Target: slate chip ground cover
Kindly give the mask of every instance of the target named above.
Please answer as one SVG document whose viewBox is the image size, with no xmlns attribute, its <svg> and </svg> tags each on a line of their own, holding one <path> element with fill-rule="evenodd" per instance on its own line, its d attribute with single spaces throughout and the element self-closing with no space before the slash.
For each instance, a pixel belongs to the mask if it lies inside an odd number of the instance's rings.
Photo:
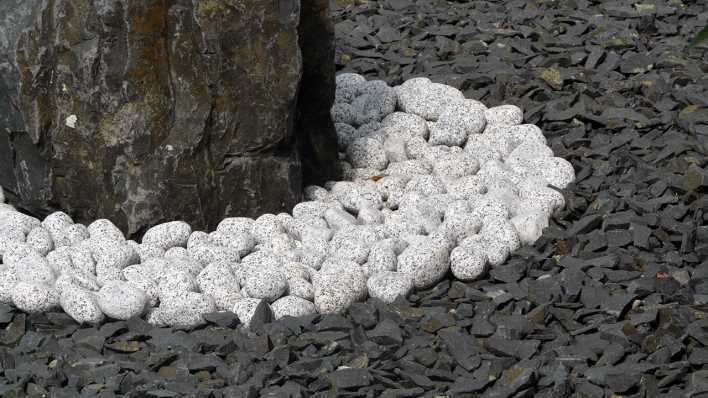
<svg viewBox="0 0 708 398">
<path fill-rule="evenodd" d="M 526 111 L 525 120 L 540 126 L 555 154 L 572 162 L 577 180 L 565 190 L 566 209 L 555 216 L 539 241 L 521 250 L 482 281 L 467 283 L 446 281 L 390 306 L 373 299 L 344 314 L 283 319 L 269 324 L 269 313 L 256 313 L 252 332 L 229 329 L 235 321 L 223 315 L 208 316 L 209 325 L 193 330 L 154 328 L 139 318 L 82 328 L 63 313 L 27 314 L 0 305 L 0 395 L 109 396 L 355 396 L 390 397 L 423 396 L 664 396 L 699 397 L 708 395 L 705 351 L 708 346 L 708 262 L 706 142 L 706 46 L 683 51 L 686 44 L 706 22 L 708 7 L 700 2 L 604 3 L 577 1 L 573 8 L 558 2 L 415 2 L 392 0 L 336 9 L 339 66 L 394 85 L 417 75 L 457 87 L 488 105 L 515 103 Z"/>
</svg>

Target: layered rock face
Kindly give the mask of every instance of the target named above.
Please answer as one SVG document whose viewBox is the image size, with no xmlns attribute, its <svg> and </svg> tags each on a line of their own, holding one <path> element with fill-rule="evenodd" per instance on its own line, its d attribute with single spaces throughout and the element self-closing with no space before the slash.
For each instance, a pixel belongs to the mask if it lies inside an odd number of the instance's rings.
<svg viewBox="0 0 708 398">
<path fill-rule="evenodd" d="M 61 208 L 78 220 L 109 218 L 132 236 L 163 220 L 182 219 L 199 228 L 214 228 L 224 216 L 255 216 L 267 212 L 275 213 L 291 208 L 301 197 L 303 178 L 302 154 L 308 157 L 307 170 L 327 170 L 323 162 L 336 156 L 336 140 L 328 113 L 334 94 L 334 66 L 318 67 L 319 63 L 332 64 L 332 39 L 331 30 L 326 1 L 302 0 L 259 1 L 189 0 L 11 0 L 0 5 L 5 16 L 0 29 L 0 181 L 11 201 L 33 214 L 42 215 Z M 303 72 L 302 47 L 319 49 L 308 52 L 310 67 Z M 316 93 L 318 101 L 297 100 L 302 93 Z M 327 179 L 326 173 L 306 174 L 308 178 Z"/>
</svg>

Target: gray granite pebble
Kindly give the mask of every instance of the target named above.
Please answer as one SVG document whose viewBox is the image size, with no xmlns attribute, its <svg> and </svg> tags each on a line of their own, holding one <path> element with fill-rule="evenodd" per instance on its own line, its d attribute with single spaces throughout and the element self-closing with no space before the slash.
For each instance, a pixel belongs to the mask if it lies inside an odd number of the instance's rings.
<svg viewBox="0 0 708 398">
<path fill-rule="evenodd" d="M 441 247 L 429 238 L 422 237 L 409 245 L 398 257 L 398 266 L 397 271 L 412 275 L 414 286 L 417 288 L 426 288 L 436 283 L 442 279 L 449 269 L 449 253 L 446 248 Z"/>
<path fill-rule="evenodd" d="M 299 317 L 302 316 L 316 314 L 317 310 L 315 306 L 312 302 L 300 297 L 292 295 L 282 297 L 271 304 L 271 306 L 275 319 L 279 319 L 285 316 Z"/>
<path fill-rule="evenodd" d="M 98 304 L 96 297 L 94 293 L 72 284 L 70 284 L 62 290 L 59 301 L 62 309 L 78 323 L 82 323 L 97 324 L 103 321 L 105 317 Z"/>
<path fill-rule="evenodd" d="M 143 314 L 148 304 L 148 297 L 142 290 L 123 282 L 112 281 L 104 285 L 97 294 L 97 302 L 102 312 L 113 319 L 126 320 Z"/>
<path fill-rule="evenodd" d="M 13 286 L 11 295 L 13 304 L 21 310 L 30 313 L 35 313 L 44 312 L 58 307 L 60 298 L 59 293 L 52 285 L 36 282 L 18 282 Z"/>
<path fill-rule="evenodd" d="M 367 282 L 368 295 L 387 303 L 391 303 L 400 296 L 407 297 L 412 291 L 414 287 L 412 275 L 399 272 L 388 271 L 374 272 Z"/>
</svg>

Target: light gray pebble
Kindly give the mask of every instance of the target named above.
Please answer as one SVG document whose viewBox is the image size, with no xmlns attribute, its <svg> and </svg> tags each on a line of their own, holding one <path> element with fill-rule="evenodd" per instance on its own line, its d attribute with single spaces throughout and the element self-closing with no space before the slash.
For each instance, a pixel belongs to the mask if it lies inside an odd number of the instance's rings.
<svg viewBox="0 0 708 398">
<path fill-rule="evenodd" d="M 366 82 L 366 79 L 361 75 L 354 73 L 340 73 L 335 77 L 336 85 L 335 103 L 344 102 L 351 102 L 353 99 L 361 94 L 363 86 Z"/>
<path fill-rule="evenodd" d="M 315 305 L 310 301 L 298 296 L 293 295 L 291 296 L 285 296 L 277 300 L 271 304 L 272 311 L 276 320 L 286 316 L 297 317 L 315 314 L 317 313 Z"/>
<path fill-rule="evenodd" d="M 418 136 L 426 140 L 428 139 L 428 130 L 426 120 L 419 116 L 414 114 L 402 112 L 394 112 L 385 117 L 381 122 L 384 127 L 393 127 L 407 131 L 414 136 Z"/>
<path fill-rule="evenodd" d="M 66 271 L 74 269 L 73 263 L 71 257 L 71 248 L 67 246 L 63 246 L 56 249 L 47 254 L 46 258 L 50 265 L 58 275 Z"/>
<path fill-rule="evenodd" d="M 444 183 L 441 179 L 434 175 L 415 175 L 411 179 L 407 184 L 405 190 L 407 192 L 417 192 L 425 196 L 427 196 L 446 193 L 447 191 Z"/>
<path fill-rule="evenodd" d="M 487 261 L 486 254 L 481 250 L 470 247 L 457 247 L 452 250 L 450 257 L 451 267 L 451 271 L 454 276 L 461 281 L 470 281 L 478 279 L 483 275 L 486 270 Z"/>
<path fill-rule="evenodd" d="M 173 247 L 165 251 L 164 256 L 166 258 L 178 258 L 188 256 L 188 252 L 186 248 L 182 247 Z"/>
<path fill-rule="evenodd" d="M 109 220 L 105 219 L 99 219 L 94 221 L 86 227 L 91 238 L 106 238 L 118 240 L 125 240 L 124 234 L 122 232 L 118 227 Z"/>
<path fill-rule="evenodd" d="M 8 272 L 6 264 L 0 264 L 0 303 L 7 304 L 12 304 L 12 292 L 14 291 L 14 287 L 18 282 L 18 277 L 16 272 Z"/>
<path fill-rule="evenodd" d="M 464 148 L 464 151 L 473 157 L 478 161 L 480 165 L 492 160 L 502 160 L 502 154 L 497 150 L 491 147 L 485 142 L 481 141 L 483 140 L 472 139 L 473 136 L 470 136 L 467 143 Z"/>
<path fill-rule="evenodd" d="M 503 264 L 510 254 L 508 244 L 496 240 L 492 237 L 486 236 L 482 234 L 478 234 L 465 239 L 460 243 L 460 247 L 486 255 L 487 261 L 490 266 L 495 266 Z"/>
<path fill-rule="evenodd" d="M 194 292 L 176 292 L 161 299 L 160 306 L 154 311 L 158 313 L 154 316 L 162 322 L 172 326 L 185 327 L 195 327 L 206 323 L 203 315 L 216 311 L 216 305 L 212 297 L 205 294 Z"/>
<path fill-rule="evenodd" d="M 331 257 L 355 262 L 360 265 L 366 262 L 369 252 L 369 246 L 361 240 L 357 239 L 346 239 L 348 240 L 336 241 L 332 241 L 329 250 Z"/>
<path fill-rule="evenodd" d="M 517 215 L 510 220 L 516 231 L 522 244 L 525 245 L 531 245 L 541 237 L 543 229 L 548 226 L 548 219 L 545 213 L 537 211 L 531 211 L 529 212 Z"/>
<path fill-rule="evenodd" d="M 458 101 L 450 103 L 443 108 L 436 123 L 429 124 L 430 130 L 429 144 L 434 145 L 463 146 L 467 140 L 468 135 L 473 134 L 478 134 L 482 132 L 486 123 L 484 111 L 476 105 L 476 102 Z"/>
<path fill-rule="evenodd" d="M 305 187 L 303 193 L 306 200 L 311 201 L 322 201 L 328 199 L 329 193 L 325 188 L 318 186 L 314 185 L 310 185 Z"/>
<path fill-rule="evenodd" d="M 230 217 L 222 220 L 217 226 L 217 231 L 223 232 L 228 234 L 233 233 L 252 233 L 253 228 L 255 223 L 255 220 L 245 217 Z"/>
<path fill-rule="evenodd" d="M 375 243 L 370 249 L 367 261 L 367 267 L 370 274 L 374 274 L 386 271 L 395 271 L 397 268 L 397 254 L 394 248 L 394 241 L 389 239 Z"/>
<path fill-rule="evenodd" d="M 5 244 L 5 249 L 2 260 L 5 265 L 9 266 L 13 266 L 17 264 L 20 260 L 26 257 L 33 256 L 41 256 L 33 247 L 28 244 L 24 242 L 10 241 Z"/>
<path fill-rule="evenodd" d="M 256 243 L 261 244 L 270 241 L 273 235 L 286 232 L 285 231 L 280 221 L 276 215 L 272 214 L 264 214 L 257 218 L 253 226 L 252 233 L 255 239 Z"/>
<path fill-rule="evenodd" d="M 411 293 L 414 287 L 411 275 L 403 273 L 391 271 L 375 272 L 367 281 L 368 294 L 372 297 L 380 300 L 386 303 L 392 303 L 400 296 L 405 298 Z"/>
<path fill-rule="evenodd" d="M 82 224 L 73 224 L 65 228 L 62 235 L 68 246 L 72 246 L 82 241 L 86 240 L 90 238 L 90 234 L 87 227 Z"/>
<path fill-rule="evenodd" d="M 431 286 L 441 280 L 447 272 L 449 268 L 449 253 L 446 248 L 441 247 L 429 238 L 422 237 L 422 238 L 410 244 L 397 259 L 398 271 L 412 275 L 414 286 L 417 288 L 425 288 Z"/>
<path fill-rule="evenodd" d="M 1 259 L 7 247 L 12 245 L 12 243 L 25 243 L 26 238 L 24 232 L 19 228 L 3 227 L 0 231 L 0 259 Z"/>
<path fill-rule="evenodd" d="M 248 232 L 236 232 L 228 234 L 218 231 L 214 231 L 210 236 L 210 241 L 218 245 L 231 248 L 235 250 L 241 258 L 251 252 L 255 246 L 256 241 L 252 234 Z"/>
<path fill-rule="evenodd" d="M 234 306 L 233 311 L 237 316 L 239 320 L 244 327 L 249 328 L 254 314 L 259 305 L 263 302 L 268 306 L 268 309 L 272 311 L 269 304 L 262 299 L 252 298 L 242 298 L 236 302 Z"/>
<path fill-rule="evenodd" d="M 513 169 L 520 168 L 526 169 L 532 167 L 530 163 L 535 159 L 540 158 L 553 158 L 553 151 L 547 145 L 531 140 L 521 142 L 518 146 L 517 145 L 505 159 L 505 163 Z"/>
<path fill-rule="evenodd" d="M 209 245 L 204 245 L 196 246 L 188 250 L 189 256 L 200 262 L 203 266 L 213 262 L 220 261 L 238 262 L 240 258 L 239 250 L 229 247 L 219 246 L 211 244 Z"/>
<path fill-rule="evenodd" d="M 433 174 L 444 180 L 454 180 L 463 177 L 476 174 L 480 167 L 479 163 L 475 158 L 467 153 L 449 153 L 439 158 L 433 162 Z"/>
<path fill-rule="evenodd" d="M 384 222 L 384 218 L 383 214 L 380 210 L 368 205 L 364 205 L 366 206 L 362 206 L 357 215 L 357 222 L 360 224 L 380 224 Z"/>
<path fill-rule="evenodd" d="M 89 241 L 85 241 L 87 245 L 90 245 L 93 257 L 97 265 L 100 264 L 109 267 L 113 267 L 122 269 L 130 265 L 140 262 L 140 257 L 131 244 L 122 241 L 104 238 L 93 238 Z"/>
<path fill-rule="evenodd" d="M 372 138 L 366 137 L 355 139 L 348 147 L 347 150 L 347 157 L 354 168 L 370 168 L 376 170 L 384 170 L 388 164 L 388 159 L 382 143 Z"/>
<path fill-rule="evenodd" d="M 514 105 L 501 105 L 493 107 L 487 109 L 484 115 L 488 125 L 518 125 L 522 123 L 523 119 L 523 111 L 518 107 Z"/>
<path fill-rule="evenodd" d="M 408 160 L 408 156 L 406 140 L 401 137 L 397 135 L 390 135 L 386 137 L 383 143 L 383 148 L 387 158 L 391 162 L 398 162 Z"/>
<path fill-rule="evenodd" d="M 8 266 L 8 272 L 16 272 L 18 276 L 18 280 L 24 282 L 33 282 L 51 285 L 55 282 L 57 275 L 54 270 L 49 264 L 48 260 L 44 257 L 35 254 L 21 259 L 16 263 Z"/>
<path fill-rule="evenodd" d="M 352 265 L 346 261 L 341 264 L 322 268 L 313 278 L 314 294 L 315 295 L 314 302 L 318 312 L 323 314 L 340 312 L 349 307 L 352 303 L 365 300 L 367 292 L 366 278 L 360 267 L 356 264 Z"/>
<path fill-rule="evenodd" d="M 375 137 L 379 130 L 380 130 L 384 127 L 382 123 L 377 121 L 372 121 L 367 123 L 363 124 L 357 128 L 357 133 L 358 137 L 369 137 L 367 136 Z"/>
<path fill-rule="evenodd" d="M 262 265 L 257 269 L 252 270 L 245 280 L 243 285 L 249 297 L 263 299 L 272 302 L 276 300 L 284 294 L 287 288 L 287 279 L 285 273 L 281 268 L 266 265 Z"/>
<path fill-rule="evenodd" d="M 106 318 L 98 304 L 96 297 L 94 293 L 72 284 L 68 284 L 61 292 L 59 303 L 62 309 L 78 323 L 97 324 L 101 323 Z"/>
<path fill-rule="evenodd" d="M 362 88 L 364 92 L 353 100 L 351 104 L 355 112 L 355 121 L 356 125 L 362 125 L 374 121 L 380 121 L 386 116 L 394 112 L 397 104 L 397 96 L 395 90 L 382 81 L 367 81 Z"/>
<path fill-rule="evenodd" d="M 134 247 L 138 255 L 141 262 L 145 262 L 147 260 L 151 258 L 156 258 L 164 256 L 165 252 L 162 248 L 154 245 L 146 244 L 138 244 Z"/>
<path fill-rule="evenodd" d="M 287 294 L 290 295 L 300 297 L 306 300 L 310 301 L 314 300 L 314 288 L 312 284 L 306 280 L 302 278 L 298 277 L 293 277 L 287 279 L 288 285 Z"/>
<path fill-rule="evenodd" d="M 141 290 L 124 282 L 113 281 L 105 284 L 97 294 L 97 300 L 99 307 L 104 314 L 111 318 L 121 320 L 125 320 L 142 315 L 146 308 L 148 301 L 147 295 Z"/>
<path fill-rule="evenodd" d="M 45 256 L 51 251 L 54 247 L 53 241 L 49 231 L 42 227 L 36 227 L 27 234 L 26 239 L 26 243 L 33 247 L 40 255 Z"/>
<path fill-rule="evenodd" d="M 421 159 L 413 159 L 406 161 L 391 163 L 383 173 L 385 175 L 396 175 L 409 178 L 412 178 L 418 175 L 427 175 L 432 173 L 432 165 L 429 161 Z"/>
<path fill-rule="evenodd" d="M 284 263 L 283 268 L 288 279 L 295 278 L 302 278 L 309 282 L 311 272 L 316 272 L 316 270 L 305 265 L 300 262 L 290 261 Z"/>
<path fill-rule="evenodd" d="M 60 298 L 58 291 L 52 286 L 47 284 L 36 282 L 18 282 L 13 288 L 11 295 L 13 304 L 20 310 L 30 313 L 36 313 L 45 312 L 58 307 Z"/>
<path fill-rule="evenodd" d="M 476 217 L 483 220 L 489 217 L 497 219 L 504 218 L 509 218 L 509 209 L 507 205 L 496 197 L 488 195 L 483 195 L 480 200 L 476 201 L 472 213 Z"/>
<path fill-rule="evenodd" d="M 357 223 L 356 219 L 353 215 L 349 213 L 344 210 L 335 208 L 331 208 L 325 211 L 324 217 L 328 224 L 330 228 L 334 229 L 338 229 L 348 225 L 352 225 Z"/>
<path fill-rule="evenodd" d="M 56 243 L 62 239 L 62 236 L 65 232 L 66 228 L 74 224 L 73 220 L 70 216 L 63 212 L 59 212 L 50 213 L 41 223 L 43 227 L 49 231 L 52 238 L 55 243 Z"/>
<path fill-rule="evenodd" d="M 477 197 L 477 196 L 486 192 L 487 188 L 483 179 L 478 175 L 473 174 L 462 177 L 452 181 L 448 181 L 446 185 L 447 191 L 454 195 L 458 196 L 464 199 L 469 199 Z"/>
<path fill-rule="evenodd" d="M 143 243 L 155 245 L 165 250 L 167 250 L 173 247 L 187 247 L 187 242 L 192 231 L 190 225 L 183 221 L 171 221 L 154 226 L 147 230 L 144 235 L 141 243 Z"/>
<path fill-rule="evenodd" d="M 158 285 L 153 281 L 146 279 L 138 279 L 134 280 L 131 280 L 124 282 L 143 291 L 148 299 L 148 307 L 154 307 L 159 303 L 160 293 Z"/>
<path fill-rule="evenodd" d="M 19 228 L 24 234 L 28 234 L 31 230 L 37 227 L 41 226 L 41 222 L 37 219 L 31 216 L 21 213 L 12 211 L 14 212 L 4 212 L 0 213 L 0 224 L 5 228 Z"/>
<path fill-rule="evenodd" d="M 352 125 L 355 125 L 357 119 L 356 110 L 352 105 L 348 103 L 340 102 L 333 105 L 330 112 L 332 119 L 335 123 L 340 123 Z"/>
<path fill-rule="evenodd" d="M 406 81 L 401 85 L 395 88 L 398 95 L 398 103 L 401 109 L 407 113 L 417 114 L 427 120 L 437 120 L 442 110 L 447 105 L 452 102 L 464 99 L 464 95 L 458 90 L 452 87 L 437 83 L 431 83 L 429 79 L 425 78 L 414 78 Z"/>
<path fill-rule="evenodd" d="M 157 279 L 157 282 L 160 294 L 160 298 L 173 292 L 195 292 L 199 290 L 199 288 L 195 278 L 191 273 L 182 269 L 168 267 L 170 268 L 165 269 L 163 274 Z"/>
<path fill-rule="evenodd" d="M 125 280 L 123 276 L 122 269 L 102 264 L 97 264 L 95 273 L 96 275 L 96 280 L 101 287 L 107 283 L 116 281 L 121 282 Z"/>
<path fill-rule="evenodd" d="M 349 124 L 343 123 L 335 123 L 335 132 L 336 130 L 338 149 L 343 152 L 344 152 L 349 145 L 355 140 L 365 135 L 360 134 L 358 129 Z"/>
<path fill-rule="evenodd" d="M 176 256 L 169 258 L 165 257 L 168 261 L 167 267 L 171 269 L 176 269 L 188 272 L 191 275 L 195 277 L 200 274 L 205 267 L 203 263 L 189 256 Z"/>
</svg>

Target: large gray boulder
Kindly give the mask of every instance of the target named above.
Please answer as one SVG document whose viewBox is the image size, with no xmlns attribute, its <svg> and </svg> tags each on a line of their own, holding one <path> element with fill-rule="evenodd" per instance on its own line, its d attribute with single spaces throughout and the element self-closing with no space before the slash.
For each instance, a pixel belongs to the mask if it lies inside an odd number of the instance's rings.
<svg viewBox="0 0 708 398">
<path fill-rule="evenodd" d="M 159 221 L 178 219 L 188 221 L 195 229 L 214 228 L 223 217 L 252 215 L 289 210 L 300 198 L 304 179 L 319 181 L 332 177 L 323 171 L 336 155 L 336 140 L 329 112 L 334 93 L 333 39 L 327 0 L 231 1 L 147 0 L 3 0 L 0 4 L 0 181 L 10 201 L 38 217 L 58 209 L 67 212 L 79 223 L 101 218 L 111 219 L 129 235 L 139 234 Z M 308 57 L 304 71 L 301 47 Z M 304 176 L 302 157 L 307 157 Z"/>
</svg>

